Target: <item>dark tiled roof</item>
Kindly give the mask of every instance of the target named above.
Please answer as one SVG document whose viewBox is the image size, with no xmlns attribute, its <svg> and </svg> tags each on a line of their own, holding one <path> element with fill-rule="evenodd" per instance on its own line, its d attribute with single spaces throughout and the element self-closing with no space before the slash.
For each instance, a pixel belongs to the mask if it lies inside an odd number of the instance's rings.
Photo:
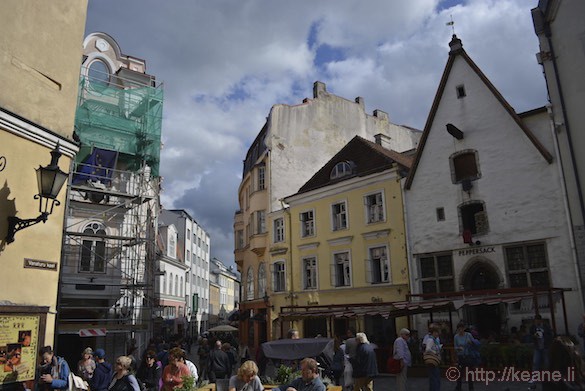
<svg viewBox="0 0 585 391">
<path fill-rule="evenodd" d="M 404 169 L 409 169 L 412 162 L 412 157 L 385 148 L 373 142 L 367 140 L 359 136 L 356 136 L 347 144 L 328 162 L 308 181 L 300 188 L 298 193 L 304 193 L 322 187 L 336 183 L 338 183 L 357 176 L 364 176 L 390 169 L 396 163 Z M 355 165 L 354 172 L 350 175 L 334 179 L 330 179 L 331 172 L 336 165 L 341 162 L 353 162 Z"/>
</svg>

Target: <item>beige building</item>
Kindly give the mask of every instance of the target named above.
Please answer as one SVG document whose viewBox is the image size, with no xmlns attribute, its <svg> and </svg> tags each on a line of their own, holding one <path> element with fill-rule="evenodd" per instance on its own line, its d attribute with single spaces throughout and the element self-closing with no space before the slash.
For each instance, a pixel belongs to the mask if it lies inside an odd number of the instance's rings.
<svg viewBox="0 0 585 391">
<path fill-rule="evenodd" d="M 28 363 L 27 370 L 18 372 L 17 381 L 33 379 L 37 356 L 36 352 L 41 345 L 54 345 L 55 323 L 65 200 L 66 190 L 61 189 L 51 210 L 52 200 L 48 199 L 48 209 L 45 216 L 44 200 L 40 207 L 35 195 L 39 192 L 35 170 L 40 166 L 47 166 L 51 159 L 50 151 L 57 147 L 62 154 L 57 166 L 64 172 L 69 172 L 70 163 L 79 148 L 73 138 L 79 69 L 82 57 L 82 46 L 87 8 L 87 0 L 73 2 L 62 0 L 43 2 L 24 0 L 7 0 L 0 3 L 0 145 L 0 260 L 3 272 L 0 287 L 0 325 L 10 324 L 10 328 L 0 330 L 4 343 L 19 343 L 23 346 L 21 362 Z M 12 218 L 13 226 L 17 231 L 12 239 L 9 234 L 8 218 Z M 0 383 L 4 382 L 6 373 L 0 375 Z"/>
<path fill-rule="evenodd" d="M 270 301 L 274 284 L 269 282 L 268 273 L 275 273 L 266 266 L 271 257 L 284 251 L 280 246 L 273 246 L 272 236 L 284 227 L 269 225 L 284 208 L 283 197 L 295 194 L 303 184 L 312 177 L 317 169 L 321 167 L 356 135 L 372 140 L 376 137 L 384 147 L 401 152 L 415 148 L 420 136 L 418 131 L 393 124 L 385 112 L 376 109 L 371 116 L 365 112 L 364 99 L 360 97 L 350 100 L 329 93 L 324 83 L 314 82 L 313 99 L 305 98 L 301 104 L 292 106 L 280 104 L 273 106 L 264 126 L 248 150 L 244 163 L 242 180 L 238 192 L 240 209 L 236 212 L 234 222 L 236 264 L 242 276 L 242 298 L 240 308 L 240 337 L 251 348 L 273 337 L 272 324 L 267 320 L 279 313 L 280 308 L 272 308 Z"/>
</svg>

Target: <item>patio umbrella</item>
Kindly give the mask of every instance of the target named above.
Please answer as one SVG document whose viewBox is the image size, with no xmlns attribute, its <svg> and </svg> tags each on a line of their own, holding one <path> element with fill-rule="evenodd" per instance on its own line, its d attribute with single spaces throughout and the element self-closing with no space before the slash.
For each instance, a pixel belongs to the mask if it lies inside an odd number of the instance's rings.
<svg viewBox="0 0 585 391">
<path fill-rule="evenodd" d="M 220 325 L 216 326 L 207 330 L 207 331 L 212 332 L 235 332 L 239 331 L 238 328 L 234 327 L 230 325 Z"/>
</svg>

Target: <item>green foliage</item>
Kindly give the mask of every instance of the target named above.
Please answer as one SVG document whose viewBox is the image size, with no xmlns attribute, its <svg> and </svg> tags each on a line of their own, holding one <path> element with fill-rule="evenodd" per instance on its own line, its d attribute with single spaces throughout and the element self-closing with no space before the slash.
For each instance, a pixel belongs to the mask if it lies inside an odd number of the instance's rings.
<svg viewBox="0 0 585 391">
<path fill-rule="evenodd" d="M 196 389 L 195 386 L 195 382 L 193 377 L 191 376 L 182 376 L 183 383 L 182 387 L 179 387 L 175 388 L 175 391 L 192 391 Z"/>
<path fill-rule="evenodd" d="M 275 380 L 276 384 L 284 385 L 289 384 L 295 379 L 301 375 L 301 371 L 294 371 L 291 367 L 283 365 L 279 365 L 281 366 L 278 368 Z"/>
</svg>

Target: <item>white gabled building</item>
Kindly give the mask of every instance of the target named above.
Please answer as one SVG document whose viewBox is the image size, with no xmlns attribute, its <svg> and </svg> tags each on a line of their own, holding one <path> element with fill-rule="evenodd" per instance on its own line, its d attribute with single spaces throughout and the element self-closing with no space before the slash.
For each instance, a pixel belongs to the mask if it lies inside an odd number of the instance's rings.
<svg viewBox="0 0 585 391">
<path fill-rule="evenodd" d="M 448 322 L 450 318 L 453 327 L 460 318 L 478 326 L 480 333 L 500 332 L 530 321 L 535 313 L 534 298 L 538 298 L 538 311 L 561 333 L 574 333 L 583 310 L 577 273 L 576 258 L 571 246 L 567 205 L 562 189 L 559 163 L 556 155 L 549 114 L 545 107 L 518 115 L 467 54 L 458 38 L 453 36 L 449 58 L 424 129 L 414 164 L 405 183 L 405 208 L 412 298 L 411 307 L 420 299 L 437 305 L 433 318 Z M 438 297 L 446 298 L 451 302 L 452 314 L 439 309 Z M 426 323 L 431 316 L 427 313 L 418 316 L 415 327 L 426 331 Z M 567 326 L 564 319 L 563 304 L 566 308 Z M 549 297 L 556 304 L 549 308 Z M 552 290 L 548 288 L 564 288 L 568 291 Z"/>
</svg>

